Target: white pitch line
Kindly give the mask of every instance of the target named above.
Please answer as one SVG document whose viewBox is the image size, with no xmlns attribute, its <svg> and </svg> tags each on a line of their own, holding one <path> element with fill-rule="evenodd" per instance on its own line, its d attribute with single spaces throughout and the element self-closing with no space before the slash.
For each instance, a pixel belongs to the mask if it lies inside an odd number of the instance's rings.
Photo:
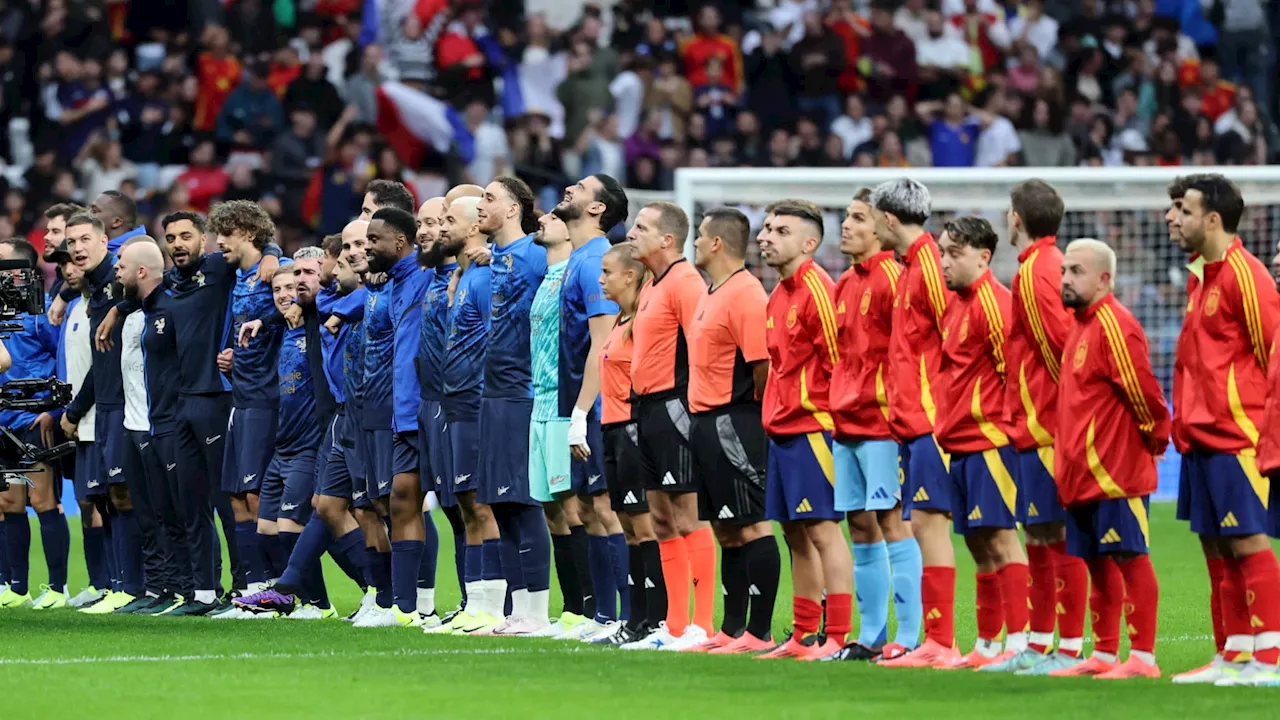
<svg viewBox="0 0 1280 720">
<path fill-rule="evenodd" d="M 64 658 L 0 658 L 0 666 L 71 665 L 109 663 L 153 663 L 251 660 L 293 660 L 341 658 L 363 658 L 450 655 L 530 655 L 562 652 L 557 650 L 489 648 L 485 649 L 463 649 L 445 650 L 411 649 L 388 651 L 291 653 L 232 653 L 224 654 L 89 656 Z M 569 648 L 564 652 L 577 652 L 577 649 Z"/>
</svg>

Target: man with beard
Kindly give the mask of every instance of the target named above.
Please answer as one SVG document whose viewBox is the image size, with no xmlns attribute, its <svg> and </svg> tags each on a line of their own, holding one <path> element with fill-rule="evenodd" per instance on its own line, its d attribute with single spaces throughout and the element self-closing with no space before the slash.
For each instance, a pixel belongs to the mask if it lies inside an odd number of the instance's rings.
<svg viewBox="0 0 1280 720">
<path fill-rule="evenodd" d="M 375 212 L 367 230 L 369 268 L 371 272 L 387 274 L 390 287 L 386 292 L 393 328 L 393 383 L 391 425 L 394 434 L 390 448 L 392 483 L 389 505 L 391 524 L 391 576 L 394 625 L 420 626 L 424 621 L 417 611 L 417 583 L 422 554 L 426 547 L 427 532 L 421 510 L 423 498 L 419 475 L 419 452 L 416 444 L 418 428 L 417 417 L 422 395 L 415 368 L 422 317 L 418 309 L 426 292 L 429 277 L 418 269 L 414 240 L 417 228 L 414 215 L 398 208 L 386 207 Z"/>
<path fill-rule="evenodd" d="M 433 198 L 422 204 L 417 217 L 418 262 L 431 277 L 422 304 L 422 317 L 416 366 L 421 394 L 419 421 L 420 478 L 425 492 L 433 489 L 453 532 L 456 569 L 459 587 L 464 588 L 465 531 L 460 510 L 451 490 L 452 466 L 447 434 L 447 427 L 441 403 L 443 395 L 441 374 L 445 350 L 447 318 L 449 302 L 448 287 L 453 273 L 458 267 L 456 258 L 445 255 L 441 234 L 445 198 Z M 434 584 L 436 556 L 424 551 L 419 577 L 419 613 L 424 616 L 424 630 L 437 625 L 428 619 L 435 613 Z M 428 594 L 421 585 L 428 574 L 433 581 Z M 424 509 L 424 525 L 432 524 L 428 510 Z"/>
<path fill-rule="evenodd" d="M 534 397 L 531 363 L 530 307 L 547 268 L 546 252 L 532 240 L 536 224 L 533 193 L 521 180 L 505 177 L 488 184 L 477 206 L 479 231 L 492 240 L 491 278 L 492 314 L 479 415 L 480 447 L 490 450 L 501 446 L 505 451 L 481 453 L 476 500 L 492 507 L 501 533 L 501 563 L 512 602 L 511 621 L 541 614 L 532 604 L 542 603 L 549 586 L 550 551 L 546 523 L 540 504 L 530 496 L 528 437 Z M 503 618 L 506 591 L 501 596 L 488 598 Z M 505 630 L 511 622 L 497 625 Z"/>
<path fill-rule="evenodd" d="M 582 498 L 584 527 L 578 530 L 576 543 L 587 542 L 586 559 L 590 587 L 582 587 L 583 595 L 594 595 L 594 611 L 582 628 L 566 629 L 574 637 L 604 642 L 618 632 L 630 614 L 627 579 L 630 571 L 629 552 L 619 519 L 613 509 L 605 474 L 601 423 L 599 354 L 617 320 L 618 305 L 604 297 L 600 284 L 603 257 L 611 245 L 604 233 L 627 217 L 627 198 L 620 184 L 608 175 L 596 174 L 566 189 L 564 200 L 552 211 L 565 223 L 571 248 L 560 298 L 560 327 L 558 355 L 558 409 L 561 416 L 570 418 L 565 439 L 573 458 L 572 469 L 573 488 Z"/>
<path fill-rule="evenodd" d="M 144 578 L 144 593 L 116 613 L 148 614 L 171 607 L 181 592 L 186 591 L 189 564 L 180 526 L 169 509 L 170 491 L 156 436 L 171 432 L 177 406 L 177 377 L 149 377 L 145 363 L 146 351 L 143 338 L 149 320 L 144 305 L 156 306 L 156 301 L 144 302 L 152 295 L 163 295 L 164 260 L 153 238 L 142 236 L 126 241 L 115 269 L 126 298 L 139 308 L 126 315 L 122 324 L 121 368 L 124 393 L 124 427 L 127 435 L 122 460 L 130 495 L 138 520 L 142 543 Z M 171 336 L 176 332 L 166 321 L 157 317 L 154 332 Z M 172 365 L 172 359 L 161 357 L 156 364 L 162 367 Z"/>
</svg>

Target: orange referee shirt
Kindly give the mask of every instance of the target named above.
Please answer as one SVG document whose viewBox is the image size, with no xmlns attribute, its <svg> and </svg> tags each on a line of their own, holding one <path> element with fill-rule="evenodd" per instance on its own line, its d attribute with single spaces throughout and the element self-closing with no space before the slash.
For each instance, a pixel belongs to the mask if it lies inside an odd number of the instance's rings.
<svg viewBox="0 0 1280 720">
<path fill-rule="evenodd" d="M 1280 312 L 1280 297 L 1267 267 L 1244 248 L 1236 237 L 1222 261 L 1204 264 L 1203 280 L 1190 301 L 1183 327 L 1187 365 L 1181 388 L 1183 426 L 1192 449 L 1220 453 L 1235 453 L 1256 448 L 1266 395 L 1269 354 Z"/>
<path fill-rule="evenodd" d="M 631 372 L 631 382 L 635 395 L 640 397 L 676 391 L 683 395 L 689 380 L 687 328 L 691 325 L 698 302 L 705 293 L 707 285 L 697 270 L 683 257 L 674 263 L 659 277 L 654 278 L 641 289 L 639 308 L 633 320 L 634 350 Z"/>
<path fill-rule="evenodd" d="M 997 281 L 989 269 L 968 288 L 958 291 L 946 314 L 942 350 L 940 400 L 935 436 L 943 450 L 953 453 L 972 453 L 1009 445 L 1008 430 L 1003 418 L 1004 386 L 1007 370 L 1005 351 L 1011 316 L 1011 296 L 1009 290 Z"/>
<path fill-rule="evenodd" d="M 752 363 L 769 359 L 765 336 L 767 295 L 758 279 L 744 268 L 732 275 L 716 288 L 708 288 L 699 301 L 689 331 L 689 370 L 688 403 L 690 413 L 703 412 L 726 406 L 756 402 Z"/>
<path fill-rule="evenodd" d="M 890 439 L 888 377 L 892 373 L 888 366 L 894 299 L 903 268 L 895 261 L 893 251 L 886 250 L 850 267 L 836 284 L 835 297 L 840 362 L 833 369 L 830 393 L 836 437 L 850 440 Z"/>
<path fill-rule="evenodd" d="M 1063 254 L 1056 245 L 1056 237 L 1045 237 L 1035 241 L 1019 255 L 1020 266 L 1012 281 L 1012 323 L 1008 341 L 1010 368 L 1004 405 L 1012 443 L 1019 450 L 1053 446 L 1057 425 L 1058 388 L 1062 350 L 1073 321 L 1061 298 Z"/>
<path fill-rule="evenodd" d="M 766 327 L 768 351 L 771 363 L 762 409 L 764 428 L 771 436 L 787 436 L 834 430 L 828 400 L 831 373 L 839 358 L 837 339 L 838 331 L 831 296 L 835 286 L 829 275 L 810 259 L 803 263 L 794 275 L 780 281 L 768 299 Z"/>
<path fill-rule="evenodd" d="M 1156 491 L 1157 483 L 1156 455 L 1163 453 L 1169 442 L 1170 420 L 1162 390 L 1151 369 L 1147 339 L 1139 321 L 1110 294 L 1075 315 L 1078 321 L 1066 341 L 1058 403 L 1059 426 L 1055 454 L 1055 479 L 1062 504 L 1068 508 L 1101 500 L 1144 497 Z"/>
<path fill-rule="evenodd" d="M 890 381 L 889 387 L 891 431 L 901 441 L 907 441 L 933 432 L 937 416 L 934 394 L 939 390 L 934 386 L 938 378 L 944 314 L 953 295 L 946 287 L 940 271 L 940 253 L 932 235 L 925 233 L 908 248 L 904 258 L 906 267 L 898 283 L 892 315 L 892 330 L 889 353 Z"/>
<path fill-rule="evenodd" d="M 618 322 L 610 333 L 599 354 L 602 405 L 601 424 L 606 425 L 628 422 L 633 418 L 629 398 L 631 391 L 631 370 L 633 347 L 633 341 L 628 331 L 631 320 L 624 322 Z"/>
</svg>

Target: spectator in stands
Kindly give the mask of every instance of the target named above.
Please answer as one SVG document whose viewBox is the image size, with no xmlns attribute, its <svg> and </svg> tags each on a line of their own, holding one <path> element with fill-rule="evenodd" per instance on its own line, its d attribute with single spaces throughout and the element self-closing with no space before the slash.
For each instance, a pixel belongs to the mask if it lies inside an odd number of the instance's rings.
<svg viewBox="0 0 1280 720">
<path fill-rule="evenodd" d="M 867 19 L 853 10 L 851 0 L 832 0 L 831 7 L 825 21 L 829 30 L 841 39 L 844 49 L 844 58 L 837 85 L 839 92 L 847 96 L 865 91 L 865 82 L 857 68 L 857 60 L 863 55 L 862 41 L 870 32 L 870 26 Z"/>
<path fill-rule="evenodd" d="M 842 141 L 842 147 L 843 157 L 847 160 L 851 160 L 856 147 L 870 138 L 872 133 L 872 120 L 866 116 L 866 107 L 860 96 L 854 94 L 845 99 L 845 112 L 831 124 L 831 132 Z"/>
<path fill-rule="evenodd" d="M 983 108 L 983 118 L 982 127 L 976 142 L 974 161 L 975 167 L 1003 167 L 1016 165 L 1021 146 L 1017 132 L 1012 122 L 1005 114 L 1010 111 L 1006 94 L 1002 89 L 992 89 L 987 91 Z"/>
<path fill-rule="evenodd" d="M 893 15 L 893 24 L 917 45 L 927 37 L 927 16 L 931 11 L 927 9 L 925 0 L 905 0 Z"/>
<path fill-rule="evenodd" d="M 217 25 L 207 25 L 203 31 L 201 41 L 206 50 L 197 57 L 197 69 L 198 89 L 194 115 L 192 123 L 195 129 L 204 132 L 212 131 L 225 101 L 241 80 L 242 66 L 239 60 L 229 52 L 229 36 L 225 28 Z"/>
<path fill-rule="evenodd" d="M 639 127 L 646 89 L 652 84 L 654 63 L 652 58 L 646 55 L 636 55 L 628 52 L 623 61 L 623 71 L 611 81 L 609 88 L 614 100 L 616 114 L 618 118 L 618 132 L 623 137 L 630 137 Z"/>
<path fill-rule="evenodd" d="M 723 63 L 719 57 L 713 57 L 707 61 L 706 68 L 707 83 L 700 87 L 695 87 L 695 106 L 701 113 L 706 123 L 709 137 L 718 137 L 728 132 L 732 126 L 738 100 L 738 95 L 733 86 L 728 85 L 723 73 Z"/>
<path fill-rule="evenodd" d="M 930 10 L 925 13 L 925 36 L 916 42 L 916 60 L 919 76 L 919 87 L 918 98 L 924 100 L 944 99 L 949 93 L 959 90 L 965 82 L 971 61 L 970 49 L 951 26 L 947 25 L 939 12 Z"/>
<path fill-rule="evenodd" d="M 893 16 L 895 4 L 889 0 L 874 0 L 871 11 L 871 35 L 863 42 L 864 57 L 859 60 L 859 69 L 867 79 L 868 97 L 874 102 L 885 102 L 891 95 L 900 93 L 914 98 L 917 75 L 916 50 L 910 38 L 894 25 Z"/>
<path fill-rule="evenodd" d="M 300 208 L 315 171 L 323 159 L 324 147 L 323 135 L 318 130 L 317 115 L 310 105 L 298 105 L 289 113 L 290 129 L 276 137 L 272 145 L 270 165 L 276 193 L 286 208 Z"/>
<path fill-rule="evenodd" d="M 556 90 L 558 98 L 565 108 L 565 137 L 577 138 L 587 126 L 592 111 L 603 112 L 612 102 L 612 96 L 609 90 L 609 79 L 594 62 L 597 49 L 584 40 L 575 43 L 569 51 L 568 66 L 568 75 Z"/>
<path fill-rule="evenodd" d="M 738 43 L 722 32 L 720 11 L 713 5 L 707 4 L 698 9 L 696 23 L 697 27 L 694 37 L 685 44 L 681 51 L 686 76 L 695 92 L 713 84 L 725 86 L 735 94 L 740 91 L 743 76 L 742 55 Z M 709 69 L 709 62 L 717 59 L 719 66 L 719 78 L 712 78 Z"/>
<path fill-rule="evenodd" d="M 217 163 L 216 147 L 212 140 L 206 139 L 199 142 L 191 151 L 187 170 L 177 177 L 176 181 L 186 187 L 189 205 L 200 213 L 207 213 L 213 201 L 222 195 L 228 185 L 228 175 L 225 169 Z"/>
<path fill-rule="evenodd" d="M 1076 147 L 1070 136 L 1063 131 L 1063 118 L 1061 110 L 1055 110 L 1047 100 L 1039 98 L 1026 105 L 1018 137 L 1022 156 L 1022 164 L 1029 167 L 1070 167 L 1076 164 L 1077 154 Z"/>
<path fill-rule="evenodd" d="M 473 138 L 473 157 L 466 168 L 467 181 L 484 187 L 495 178 L 506 173 L 510 166 L 508 141 L 505 131 L 489 118 L 491 109 L 482 98 L 473 98 L 466 103 L 464 121 Z"/>
<path fill-rule="evenodd" d="M 320 128 L 332 126 L 344 109 L 344 104 L 336 88 L 329 82 L 323 56 L 318 52 L 313 52 L 308 58 L 300 75 L 290 83 L 284 97 L 284 108 L 286 113 L 291 113 L 293 109 L 305 104 L 313 110 Z"/>
<path fill-rule="evenodd" d="M 693 93 L 689 81 L 678 73 L 674 57 L 667 55 L 659 59 L 657 72 L 645 95 L 642 107 L 644 111 L 655 110 L 659 111 L 662 117 L 662 126 L 658 134 L 664 138 L 683 135 L 688 117 L 693 107 Z M 572 136 L 566 129 L 566 135 Z"/>
<path fill-rule="evenodd" d="M 134 163 L 124 158 L 123 149 L 119 141 L 108 137 L 103 131 L 95 131 L 76 158 L 76 163 L 81 175 L 81 183 L 86 197 L 97 197 L 105 191 L 118 189 L 125 180 L 136 180 L 138 171 Z"/>
<path fill-rule="evenodd" d="M 746 62 L 747 83 L 750 90 L 747 97 L 747 106 L 759 120 L 762 127 L 767 130 L 790 124 L 793 120 L 794 114 L 791 100 L 792 90 L 798 83 L 791 64 L 783 50 L 784 35 L 780 31 L 769 28 L 762 32 L 760 46 L 751 52 Z"/>
<path fill-rule="evenodd" d="M 381 70 L 383 58 L 381 45 L 371 44 L 361 50 L 359 70 L 346 79 L 342 89 L 342 100 L 347 105 L 354 105 L 357 109 L 356 121 L 371 124 L 376 123 L 376 89 L 384 80 Z"/>
<path fill-rule="evenodd" d="M 790 59 L 795 75 L 799 82 L 796 95 L 797 106 L 801 113 L 811 115 L 825 127 L 840 114 L 838 80 L 845 67 L 844 44 L 838 36 L 826 27 L 820 14 L 814 10 L 803 14 L 804 36 L 791 47 Z"/>
<path fill-rule="evenodd" d="M 1036 50 L 1040 59 L 1046 59 L 1051 55 L 1058 40 L 1059 25 L 1057 20 L 1045 14 L 1043 0 L 1026 0 L 1021 5 L 1021 11 L 1009 19 L 1009 32 L 1013 41 L 1025 43 Z"/>
<path fill-rule="evenodd" d="M 245 82 L 241 83 L 230 93 L 222 104 L 217 121 L 217 137 L 220 142 L 229 143 L 240 133 L 248 135 L 248 143 L 258 147 L 268 147 L 272 140 L 284 126 L 284 113 L 280 100 L 267 84 L 267 66 L 262 63 L 253 63 L 248 68 Z"/>
<path fill-rule="evenodd" d="M 930 148 L 934 167 L 973 167 L 975 158 L 975 143 L 982 126 L 978 119 L 974 116 L 959 93 L 953 92 L 943 101 L 923 101 L 917 104 L 916 113 L 928 127 Z"/>
</svg>

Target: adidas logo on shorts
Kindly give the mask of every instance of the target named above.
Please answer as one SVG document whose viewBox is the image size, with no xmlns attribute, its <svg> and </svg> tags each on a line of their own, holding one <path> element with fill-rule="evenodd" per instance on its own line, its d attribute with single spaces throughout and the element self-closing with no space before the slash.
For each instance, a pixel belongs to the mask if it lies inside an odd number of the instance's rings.
<svg viewBox="0 0 1280 720">
<path fill-rule="evenodd" d="M 628 491 L 623 500 L 624 504 L 636 504 L 639 502 L 633 492 Z"/>
<path fill-rule="evenodd" d="M 748 591 L 749 596 L 759 596 L 761 593 L 757 586 L 752 583 L 749 587 L 749 593 Z"/>
<path fill-rule="evenodd" d="M 886 500 L 890 499 L 889 494 L 882 488 L 878 488 L 872 495 L 872 499 L 879 500 Z"/>
<path fill-rule="evenodd" d="M 718 519 L 723 520 L 736 518 L 731 510 L 727 506 L 723 506 L 720 510 L 718 515 Z"/>
<path fill-rule="evenodd" d="M 677 485 L 676 481 L 670 472 L 664 474 L 661 484 L 664 486 L 673 485 Z"/>
</svg>

